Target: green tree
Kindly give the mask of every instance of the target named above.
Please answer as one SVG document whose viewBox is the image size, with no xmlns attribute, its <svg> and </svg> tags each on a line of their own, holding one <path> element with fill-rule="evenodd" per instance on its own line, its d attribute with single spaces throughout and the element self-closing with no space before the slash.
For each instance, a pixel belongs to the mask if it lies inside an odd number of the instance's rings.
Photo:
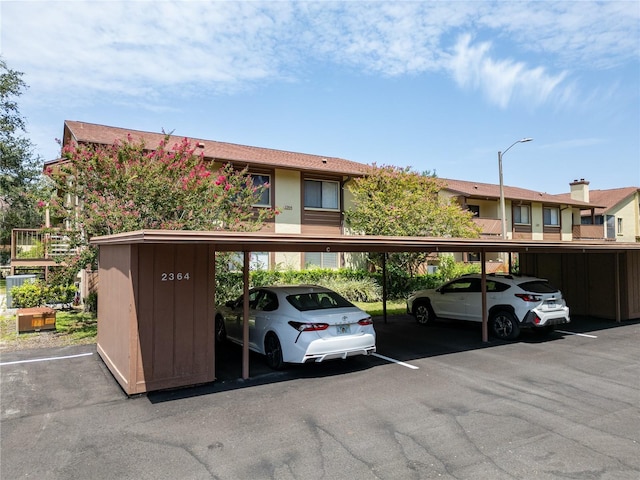
<svg viewBox="0 0 640 480">
<path fill-rule="evenodd" d="M 353 232 L 368 235 L 450 237 L 478 237 L 479 229 L 472 221 L 472 213 L 464 210 L 457 204 L 439 195 L 443 183 L 433 175 L 414 172 L 409 167 L 381 166 L 372 165 L 364 176 L 356 178 L 348 185 L 353 198 L 353 207 L 344 212 L 346 221 Z M 400 253 L 389 255 L 391 268 L 407 271 L 412 275 L 416 273 L 419 266 L 426 261 L 427 253 Z M 379 256 L 371 255 L 370 258 L 375 265 L 380 263 Z"/>
<path fill-rule="evenodd" d="M 141 141 L 134 141 L 130 138 L 107 145 L 69 144 L 63 147 L 61 163 L 48 167 L 46 173 L 53 179 L 58 195 L 52 197 L 47 206 L 55 219 L 72 226 L 68 234 L 75 245 L 86 247 L 90 237 L 144 229 L 199 230 L 224 230 L 247 231 L 260 229 L 264 221 L 278 213 L 275 209 L 254 207 L 267 185 L 255 186 L 247 170 L 237 171 L 229 164 L 217 168 L 201 154 L 196 156 L 194 147 L 187 139 L 171 144 L 171 136 L 167 135 L 159 145 L 148 147 Z M 95 255 L 89 256 L 85 253 L 78 259 L 80 267 L 95 260 Z"/>
<path fill-rule="evenodd" d="M 9 244 L 12 228 L 36 228 L 42 225 L 43 218 L 40 211 L 36 208 L 37 192 L 41 186 L 41 159 L 34 154 L 32 142 L 21 134 L 26 133 L 26 126 L 24 118 L 20 114 L 17 99 L 27 87 L 22 78 L 22 73 L 9 69 L 4 61 L 0 58 L 0 244 Z"/>
</svg>

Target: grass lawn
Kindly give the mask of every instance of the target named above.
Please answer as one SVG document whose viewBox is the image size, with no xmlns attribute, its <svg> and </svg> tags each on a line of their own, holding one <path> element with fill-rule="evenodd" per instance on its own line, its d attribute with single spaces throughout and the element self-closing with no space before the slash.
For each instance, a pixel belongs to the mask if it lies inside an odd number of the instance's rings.
<svg viewBox="0 0 640 480">
<path fill-rule="evenodd" d="M 361 302 L 352 302 L 357 306 L 368 313 L 373 316 L 379 316 L 383 315 L 383 306 L 382 302 L 365 303 Z M 387 300 L 387 315 L 397 315 L 406 313 L 406 300 Z"/>
</svg>

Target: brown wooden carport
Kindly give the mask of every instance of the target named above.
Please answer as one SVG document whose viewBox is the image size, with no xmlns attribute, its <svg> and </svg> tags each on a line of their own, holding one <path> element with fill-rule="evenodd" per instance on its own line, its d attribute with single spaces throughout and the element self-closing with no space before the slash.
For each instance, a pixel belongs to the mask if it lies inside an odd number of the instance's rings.
<svg viewBox="0 0 640 480">
<path fill-rule="evenodd" d="M 611 304 L 616 314 L 608 316 L 617 321 L 640 317 L 640 244 L 532 241 L 407 237 L 286 235 L 260 233 L 146 230 L 93 238 L 91 243 L 100 247 L 99 273 L 98 336 L 97 347 L 99 354 L 128 395 L 215 381 L 214 321 L 215 315 L 215 251 L 244 252 L 245 293 L 248 289 L 248 268 L 250 251 L 285 252 L 480 252 L 483 277 L 483 303 L 486 307 L 484 258 L 488 252 L 520 253 L 521 271 L 546 277 L 562 287 L 573 314 L 590 314 L 591 305 Z M 248 322 L 244 319 L 243 378 L 249 378 Z M 594 293 L 602 297 L 603 302 L 581 303 L 579 296 Z M 486 311 L 484 307 L 482 341 L 488 341 Z"/>
</svg>

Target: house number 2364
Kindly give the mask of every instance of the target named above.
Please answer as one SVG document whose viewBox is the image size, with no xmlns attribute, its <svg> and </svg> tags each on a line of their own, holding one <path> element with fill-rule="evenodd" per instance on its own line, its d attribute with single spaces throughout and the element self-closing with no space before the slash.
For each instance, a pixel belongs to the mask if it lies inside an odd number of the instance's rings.
<svg viewBox="0 0 640 480">
<path fill-rule="evenodd" d="M 173 272 L 163 272 L 161 275 L 161 281 L 179 281 L 188 280 L 190 279 L 190 275 L 188 272 L 184 273 L 180 272 L 175 273 Z"/>
</svg>

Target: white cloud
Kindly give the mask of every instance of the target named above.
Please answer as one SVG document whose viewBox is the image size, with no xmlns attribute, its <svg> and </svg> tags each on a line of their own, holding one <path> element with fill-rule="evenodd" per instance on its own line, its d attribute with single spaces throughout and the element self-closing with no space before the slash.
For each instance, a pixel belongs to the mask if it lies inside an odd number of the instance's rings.
<svg viewBox="0 0 640 480">
<path fill-rule="evenodd" d="M 153 101 L 168 92 L 190 95 L 194 92 L 228 92 L 276 80 L 300 78 L 306 66 L 319 62 L 333 63 L 376 75 L 393 76 L 451 72 L 459 85 L 482 92 L 489 101 L 503 107 L 514 101 L 535 105 L 553 100 L 571 98 L 571 88 L 565 83 L 571 71 L 612 67 L 638 57 L 638 22 L 640 13 L 635 2 L 381 2 L 139 1 L 4 1 L 2 5 L 2 54 L 10 67 L 26 73 L 25 79 L 36 94 L 65 102 L 105 94 L 119 96 L 125 101 Z M 473 42 L 464 33 L 490 41 Z M 452 40 L 463 34 L 451 55 Z"/>
<path fill-rule="evenodd" d="M 10 65 L 17 63 L 31 76 L 30 83 L 44 91 L 73 90 L 79 95 L 84 91 L 121 94 L 133 96 L 150 94 L 149 86 L 170 88 L 193 84 L 216 86 L 221 89 L 233 88 L 236 84 L 276 76 L 280 67 L 276 36 L 286 21 L 288 6 L 275 4 L 266 12 L 259 3 L 245 2 L 214 3 L 206 2 L 53 2 L 10 3 L 3 5 L 3 47 L 3 51 Z"/>
<path fill-rule="evenodd" d="M 492 10 L 478 19 L 478 24 L 496 32 L 503 32 L 503 36 L 516 43 L 520 49 L 551 57 L 550 64 L 593 70 L 611 68 L 630 60 L 638 60 L 640 53 L 638 46 L 640 39 L 640 9 L 637 1 L 565 1 L 501 2 L 497 11 Z"/>
<path fill-rule="evenodd" d="M 482 42 L 476 45 L 471 45 L 471 36 L 467 34 L 460 37 L 455 47 L 449 63 L 449 68 L 455 80 L 461 87 L 481 91 L 493 103 L 505 109 L 514 98 L 527 103 L 536 105 L 546 102 L 556 91 L 566 77 L 566 73 L 562 72 L 556 75 L 548 75 L 543 67 L 530 68 L 524 63 L 508 59 L 502 60 L 496 60 L 491 57 L 491 44 L 487 42 Z"/>
</svg>

